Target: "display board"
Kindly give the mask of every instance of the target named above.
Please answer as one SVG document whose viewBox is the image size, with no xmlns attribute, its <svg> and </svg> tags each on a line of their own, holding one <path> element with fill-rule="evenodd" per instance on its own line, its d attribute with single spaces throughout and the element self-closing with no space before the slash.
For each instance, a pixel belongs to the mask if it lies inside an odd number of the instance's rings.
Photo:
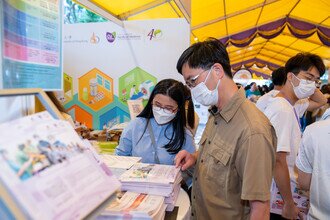
<svg viewBox="0 0 330 220">
<path fill-rule="evenodd" d="M 101 129 L 105 126 L 109 126 L 131 120 L 127 105 L 127 100 L 133 100 L 142 99 L 145 105 L 154 87 L 159 80 L 167 78 L 172 78 L 183 81 L 183 77 L 176 71 L 176 63 L 182 53 L 189 45 L 189 25 L 185 19 L 160 19 L 156 20 L 124 21 L 124 28 L 110 22 L 81 24 L 66 24 L 63 29 L 64 37 L 63 41 L 64 55 L 64 91 L 58 96 L 68 111 L 75 120 L 85 124 L 89 128 Z"/>
<path fill-rule="evenodd" d="M 54 0 L 3 0 L 1 3 L 1 34 L 2 68 L 1 79 L 3 88 L 41 88 L 45 90 L 61 90 L 62 88 L 62 19 L 62 1 Z"/>
</svg>

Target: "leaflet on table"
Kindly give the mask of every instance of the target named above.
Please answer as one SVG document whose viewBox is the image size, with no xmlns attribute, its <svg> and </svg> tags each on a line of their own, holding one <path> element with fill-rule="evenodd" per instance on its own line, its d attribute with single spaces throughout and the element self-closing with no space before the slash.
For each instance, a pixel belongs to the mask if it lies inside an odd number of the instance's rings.
<svg viewBox="0 0 330 220">
<path fill-rule="evenodd" d="M 166 205 L 164 203 L 164 196 L 157 196 L 153 195 L 143 194 L 132 192 L 125 192 L 122 197 L 115 200 L 111 202 L 107 208 L 103 211 L 101 215 L 105 216 L 114 217 L 121 217 L 126 219 L 129 218 L 158 219 L 162 219 L 161 216 L 163 216 L 165 212 Z"/>
<path fill-rule="evenodd" d="M 308 212 L 309 202 L 308 192 L 306 191 L 301 190 L 297 188 L 297 184 L 294 180 L 290 180 L 291 190 L 294 202 L 299 209 L 301 213 L 304 217 L 304 220 Z M 282 213 L 284 202 L 280 193 L 274 181 L 272 182 L 271 199 L 271 203 L 270 207 L 271 213 L 280 214 Z"/>
<path fill-rule="evenodd" d="M 174 183 L 179 175 L 180 169 L 170 165 L 151 164 L 143 163 L 138 163 L 134 165 L 128 170 L 120 177 L 120 181 L 125 182 L 141 182 L 156 183 L 165 184 Z"/>
<path fill-rule="evenodd" d="M 106 173 L 92 157 L 87 148 L 68 122 L 60 120 L 55 120 L 47 116 L 47 112 L 22 118 L 6 123 L 0 125 L 1 132 L 0 137 L 0 181 L 4 184 L 8 191 L 16 200 L 18 204 L 23 210 L 27 217 L 33 219 L 80 219 L 87 215 L 109 197 L 116 190 L 121 186 L 119 182 L 111 173 Z"/>
<path fill-rule="evenodd" d="M 169 195 L 171 196 L 165 197 L 165 203 L 168 204 L 174 204 L 176 201 L 178 197 L 181 187 L 180 183 L 179 185 L 178 183 L 174 188 L 172 193 Z"/>
<path fill-rule="evenodd" d="M 129 169 L 130 168 L 135 164 L 141 161 L 142 158 L 140 157 L 123 156 L 119 156 L 106 154 L 102 154 L 101 157 L 107 166 L 111 168 Z"/>
</svg>

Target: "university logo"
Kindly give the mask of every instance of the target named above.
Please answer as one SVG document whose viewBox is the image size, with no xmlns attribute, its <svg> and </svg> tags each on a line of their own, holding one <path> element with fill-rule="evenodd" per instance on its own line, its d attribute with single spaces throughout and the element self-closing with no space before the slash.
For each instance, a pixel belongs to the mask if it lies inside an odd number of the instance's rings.
<svg viewBox="0 0 330 220">
<path fill-rule="evenodd" d="M 100 39 L 97 35 L 95 35 L 94 31 L 93 34 L 90 39 L 90 43 L 95 44 L 99 43 Z"/>
<path fill-rule="evenodd" d="M 159 29 L 150 29 L 152 30 L 148 33 L 147 37 L 148 35 L 149 40 L 156 39 L 160 39 L 163 35 L 162 31 Z"/>
<path fill-rule="evenodd" d="M 111 32 L 113 33 L 107 32 L 106 34 L 106 38 L 109 43 L 113 43 L 115 41 L 116 37 L 116 32 Z"/>
</svg>

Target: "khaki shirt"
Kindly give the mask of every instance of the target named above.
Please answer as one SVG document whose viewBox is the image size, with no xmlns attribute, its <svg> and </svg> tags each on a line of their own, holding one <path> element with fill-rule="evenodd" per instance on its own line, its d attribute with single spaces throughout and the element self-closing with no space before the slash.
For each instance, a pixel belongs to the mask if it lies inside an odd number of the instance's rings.
<svg viewBox="0 0 330 220">
<path fill-rule="evenodd" d="M 216 113 L 210 116 L 200 142 L 199 155 L 197 161 L 193 180 L 192 199 L 192 216 L 196 219 L 221 219 L 225 220 L 240 219 L 247 219 L 250 213 L 250 209 L 248 200 L 257 200 L 266 201 L 270 199 L 270 190 L 275 162 L 276 138 L 275 131 L 266 116 L 258 110 L 254 104 L 245 98 L 244 90 L 240 89 L 232 98 L 222 111 Z"/>
</svg>

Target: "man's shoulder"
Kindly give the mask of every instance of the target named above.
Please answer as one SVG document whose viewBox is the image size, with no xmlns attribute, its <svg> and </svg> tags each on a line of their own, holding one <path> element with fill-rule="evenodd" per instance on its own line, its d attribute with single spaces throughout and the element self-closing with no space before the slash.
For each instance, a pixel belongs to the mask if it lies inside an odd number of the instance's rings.
<svg viewBox="0 0 330 220">
<path fill-rule="evenodd" d="M 285 98 L 281 97 L 273 97 L 273 98 L 269 100 L 269 105 L 273 107 L 286 108 L 290 108 L 288 107 L 292 108 L 292 106 L 290 104 Z"/>
<path fill-rule="evenodd" d="M 327 133 L 330 132 L 330 119 L 325 120 L 319 121 L 313 123 L 310 125 L 306 127 L 305 133 L 309 133 L 314 134 L 312 135 L 318 134 L 323 131 Z"/>
<path fill-rule="evenodd" d="M 267 117 L 259 110 L 255 104 L 249 101 L 247 101 L 242 105 L 241 109 L 242 115 L 241 122 L 240 124 L 247 130 L 251 132 L 251 134 L 254 133 L 262 133 L 266 132 L 266 130 L 271 128 L 271 124 Z"/>
<path fill-rule="evenodd" d="M 285 98 L 279 97 L 275 97 L 270 99 L 266 108 L 264 111 L 264 114 L 268 116 L 275 114 L 273 113 L 278 114 L 291 112 L 293 111 L 293 107 Z"/>
</svg>

